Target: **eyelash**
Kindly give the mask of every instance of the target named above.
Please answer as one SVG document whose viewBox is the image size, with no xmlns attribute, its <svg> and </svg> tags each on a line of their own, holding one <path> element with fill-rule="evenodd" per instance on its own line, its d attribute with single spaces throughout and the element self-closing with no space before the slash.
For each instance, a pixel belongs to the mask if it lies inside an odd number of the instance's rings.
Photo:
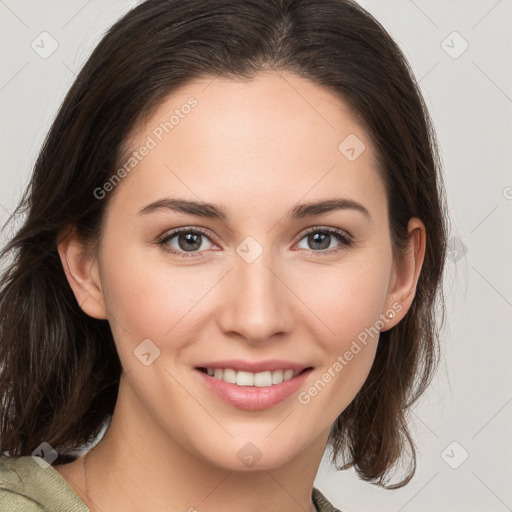
<svg viewBox="0 0 512 512">
<path fill-rule="evenodd" d="M 334 236 L 341 244 L 336 249 L 322 250 L 315 251 L 310 249 L 311 253 L 323 256 L 332 254 L 348 248 L 352 246 L 353 242 L 352 238 L 342 231 L 331 227 L 316 227 L 305 231 L 299 241 L 300 241 L 310 234 L 313 233 L 327 233 Z M 166 251 L 179 257 L 203 257 L 202 252 L 190 252 L 188 253 L 172 249 L 167 245 L 169 241 L 181 233 L 188 233 L 201 234 L 210 239 L 206 230 L 199 228 L 194 228 L 185 227 L 181 228 L 178 228 L 158 239 L 157 244 Z"/>
</svg>

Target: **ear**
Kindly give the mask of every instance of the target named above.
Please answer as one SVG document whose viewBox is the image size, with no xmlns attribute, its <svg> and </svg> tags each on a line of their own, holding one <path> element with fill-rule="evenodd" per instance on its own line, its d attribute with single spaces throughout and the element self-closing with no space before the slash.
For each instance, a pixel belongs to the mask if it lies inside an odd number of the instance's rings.
<svg viewBox="0 0 512 512">
<path fill-rule="evenodd" d="M 59 236 L 58 250 L 65 274 L 80 307 L 86 314 L 94 318 L 101 319 L 107 319 L 104 297 L 102 290 L 98 267 L 98 262 L 95 252 L 81 240 L 74 229 L 66 229 Z"/>
<path fill-rule="evenodd" d="M 385 331 L 393 327 L 400 322 L 409 309 L 416 293 L 416 288 L 425 256 L 426 238 L 426 230 L 422 221 L 417 218 L 411 218 L 408 224 L 408 239 L 406 251 L 394 264 L 390 284 L 384 310 L 382 316 L 385 320 L 385 326 L 381 331 Z"/>
</svg>

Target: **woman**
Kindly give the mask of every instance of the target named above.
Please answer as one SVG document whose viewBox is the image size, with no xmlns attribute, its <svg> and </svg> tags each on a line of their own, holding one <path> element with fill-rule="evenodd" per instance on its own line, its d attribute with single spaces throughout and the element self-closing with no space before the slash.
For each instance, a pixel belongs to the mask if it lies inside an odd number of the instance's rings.
<svg viewBox="0 0 512 512">
<path fill-rule="evenodd" d="M 2 510 L 232 510 L 337 511 L 313 484 L 326 445 L 333 449 L 332 460 L 340 470 L 353 467 L 362 479 L 390 488 L 406 485 L 415 472 L 415 452 L 405 419 L 408 408 L 427 387 L 438 361 L 438 316 L 446 241 L 444 198 L 434 133 L 426 107 L 404 57 L 386 31 L 363 9 L 349 0 L 299 1 L 146 0 L 113 26 L 89 58 L 62 105 L 36 163 L 31 183 L 17 210 L 28 215 L 1 255 L 13 258 L 2 278 L 0 301 L 1 487 Z M 409 449 L 409 471 L 392 485 L 390 475 Z M 79 453 L 101 435 L 95 447 Z"/>
</svg>

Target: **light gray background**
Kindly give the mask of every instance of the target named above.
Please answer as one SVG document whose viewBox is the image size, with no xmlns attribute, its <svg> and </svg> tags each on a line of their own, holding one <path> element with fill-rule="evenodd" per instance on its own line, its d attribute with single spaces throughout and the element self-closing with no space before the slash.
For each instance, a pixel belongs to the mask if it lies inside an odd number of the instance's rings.
<svg viewBox="0 0 512 512">
<path fill-rule="evenodd" d="M 512 510 L 512 428 L 511 344 L 512 312 L 512 242 L 510 234 L 512 222 L 512 79 L 511 0 L 448 1 L 406 0 L 366 0 L 359 2 L 378 19 L 402 47 L 417 76 L 438 131 L 453 224 L 454 250 L 449 261 L 445 288 L 448 299 L 447 327 L 443 339 L 443 361 L 434 383 L 412 414 L 412 426 L 419 452 L 417 475 L 406 488 L 389 492 L 357 479 L 352 471 L 336 472 L 327 465 L 327 453 L 315 483 L 335 505 L 347 512 L 375 511 L 442 511 L 459 512 Z M 96 43 L 110 25 L 137 2 L 88 0 L 0 0 L 0 108 L 1 116 L 0 223 L 4 223 L 21 195 L 40 147 L 66 91 Z M 59 43 L 56 52 L 43 59 L 30 46 L 45 30 Z M 469 456 L 461 465 L 466 451 Z"/>
</svg>

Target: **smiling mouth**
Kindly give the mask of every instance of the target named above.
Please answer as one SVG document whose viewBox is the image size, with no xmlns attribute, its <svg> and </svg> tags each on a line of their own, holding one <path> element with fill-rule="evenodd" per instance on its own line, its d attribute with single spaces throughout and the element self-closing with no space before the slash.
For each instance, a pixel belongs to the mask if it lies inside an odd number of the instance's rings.
<svg viewBox="0 0 512 512">
<path fill-rule="evenodd" d="M 239 386 L 254 387 L 268 387 L 275 386 L 292 379 L 308 371 L 312 370 L 312 367 L 308 367 L 301 370 L 284 369 L 280 369 L 272 371 L 265 371 L 256 373 L 245 371 L 239 371 L 229 368 L 224 369 L 214 368 L 199 367 L 196 369 L 215 379 L 221 380 L 230 384 L 235 384 Z"/>
</svg>

